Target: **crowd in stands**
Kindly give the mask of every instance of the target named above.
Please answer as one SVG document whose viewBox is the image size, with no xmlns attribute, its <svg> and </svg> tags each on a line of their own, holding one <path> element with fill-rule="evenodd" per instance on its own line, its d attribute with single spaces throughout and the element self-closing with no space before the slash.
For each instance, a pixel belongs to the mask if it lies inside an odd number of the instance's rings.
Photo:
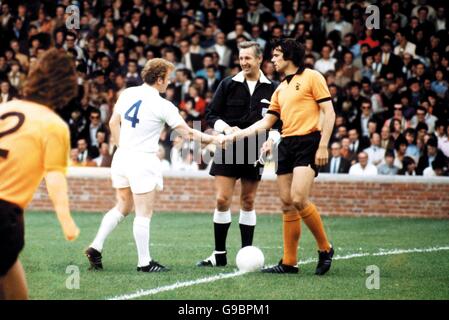
<svg viewBox="0 0 449 320">
<path fill-rule="evenodd" d="M 448 9 L 445 1 L 418 0 L 412 1 L 386 0 L 372 1 L 324 0 L 210 0 L 196 1 L 174 0 L 96 0 L 88 1 L 52 0 L 28 1 L 0 1 L 0 113 L 2 103 L 21 97 L 27 72 L 46 49 L 56 47 L 67 51 L 76 62 L 80 94 L 60 114 L 69 124 L 71 135 L 71 165 L 76 166 L 110 166 L 114 144 L 108 130 L 108 121 L 118 96 L 125 88 L 142 84 L 140 71 L 148 59 L 161 56 L 176 65 L 165 97 L 174 103 L 189 124 L 199 123 L 202 129 L 212 132 L 204 120 L 205 110 L 222 78 L 239 73 L 238 43 L 248 40 L 257 41 L 265 54 L 261 69 L 268 79 L 279 84 L 284 75 L 277 74 L 271 61 L 271 39 L 291 36 L 304 44 L 306 50 L 305 65 L 319 71 L 326 77 L 337 116 L 333 135 L 329 147 L 331 160 L 321 171 L 336 174 L 348 173 L 355 175 L 448 175 L 449 160 L 449 64 Z M 159 155 L 166 170 L 174 169 L 194 171 L 207 168 L 207 162 L 197 163 L 192 146 L 166 129 L 161 134 Z M 67 29 L 66 7 L 76 5 L 80 11 L 79 29 Z M 378 29 L 367 28 L 365 23 L 370 15 L 364 9 L 371 4 L 377 5 L 380 13 Z"/>
</svg>

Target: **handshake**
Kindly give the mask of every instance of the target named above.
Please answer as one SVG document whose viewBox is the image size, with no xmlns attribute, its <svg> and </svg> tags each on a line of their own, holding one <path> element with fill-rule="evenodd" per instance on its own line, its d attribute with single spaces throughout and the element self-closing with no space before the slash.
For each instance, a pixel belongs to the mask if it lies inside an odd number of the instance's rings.
<svg viewBox="0 0 449 320">
<path fill-rule="evenodd" d="M 233 127 L 229 127 L 224 130 L 223 129 L 224 134 L 220 134 L 214 137 L 214 143 L 222 147 L 223 148 L 225 148 L 234 141 L 236 140 L 236 134 L 242 131 L 239 127 L 235 126 Z"/>
<path fill-rule="evenodd" d="M 224 134 L 220 134 L 213 137 L 213 143 L 216 144 L 222 148 L 225 148 L 231 144 L 235 141 L 246 136 L 239 134 L 243 130 L 236 126 L 232 127 L 227 127 L 224 131 L 223 129 Z M 271 138 L 264 142 L 260 150 L 260 156 L 258 160 L 253 165 L 257 166 L 263 165 L 265 160 L 267 156 L 271 154 L 273 148 L 274 142 Z"/>
</svg>

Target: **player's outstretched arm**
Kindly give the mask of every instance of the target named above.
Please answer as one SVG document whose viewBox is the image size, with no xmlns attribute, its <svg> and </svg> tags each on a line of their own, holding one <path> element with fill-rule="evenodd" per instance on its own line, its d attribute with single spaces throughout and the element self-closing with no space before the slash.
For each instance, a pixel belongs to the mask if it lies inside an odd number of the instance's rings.
<svg viewBox="0 0 449 320">
<path fill-rule="evenodd" d="M 226 140 L 228 141 L 241 139 L 255 134 L 259 131 L 265 131 L 271 128 L 275 124 L 278 119 L 275 115 L 267 113 L 262 119 L 254 123 L 254 124 L 247 128 L 226 136 Z"/>
<path fill-rule="evenodd" d="M 190 128 L 184 121 L 183 123 L 179 125 L 174 128 L 184 139 L 192 139 L 199 142 L 207 144 L 212 143 L 220 143 L 222 142 L 221 137 L 209 135 L 201 132 L 197 130 Z"/>
<path fill-rule="evenodd" d="M 53 204 L 58 219 L 61 225 L 66 240 L 72 241 L 76 239 L 79 235 L 80 231 L 76 224 L 71 216 L 69 207 L 68 192 L 67 181 L 65 176 L 63 172 L 59 171 L 51 171 L 46 174 L 45 178 L 48 192 L 51 200 Z"/>
<path fill-rule="evenodd" d="M 315 163 L 319 166 L 323 166 L 327 164 L 328 160 L 328 145 L 333 129 L 335 121 L 335 113 L 332 102 L 331 100 L 320 103 L 319 106 L 324 115 L 323 120 L 320 143 L 316 155 Z"/>
</svg>

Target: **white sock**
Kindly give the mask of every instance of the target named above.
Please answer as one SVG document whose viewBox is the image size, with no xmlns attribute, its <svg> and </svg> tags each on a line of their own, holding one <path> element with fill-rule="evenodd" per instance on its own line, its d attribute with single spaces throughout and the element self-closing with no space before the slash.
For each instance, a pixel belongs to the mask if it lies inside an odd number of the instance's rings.
<svg viewBox="0 0 449 320">
<path fill-rule="evenodd" d="M 256 214 L 255 210 L 250 211 L 246 211 L 241 209 L 240 212 L 239 223 L 244 225 L 255 226 L 256 224 Z"/>
<path fill-rule="evenodd" d="M 217 209 L 215 209 L 213 218 L 213 222 L 215 223 L 224 224 L 231 223 L 231 210 L 229 209 L 226 211 L 220 211 Z"/>
<path fill-rule="evenodd" d="M 149 248 L 150 234 L 150 223 L 151 219 L 146 217 L 140 216 L 136 216 L 133 223 L 133 232 L 138 254 L 138 267 L 147 266 L 151 260 Z"/>
<path fill-rule="evenodd" d="M 125 217 L 115 206 L 108 212 L 104 215 L 100 227 L 94 240 L 90 246 L 91 247 L 100 252 L 103 250 L 103 245 L 105 241 L 108 236 Z"/>
</svg>

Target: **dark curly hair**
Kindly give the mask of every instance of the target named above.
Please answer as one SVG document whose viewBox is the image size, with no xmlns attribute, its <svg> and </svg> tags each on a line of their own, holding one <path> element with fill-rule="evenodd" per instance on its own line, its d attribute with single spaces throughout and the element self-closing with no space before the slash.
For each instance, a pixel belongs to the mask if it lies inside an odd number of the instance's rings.
<svg viewBox="0 0 449 320">
<path fill-rule="evenodd" d="M 77 96 L 78 91 L 77 78 L 74 61 L 64 50 L 54 48 L 47 51 L 35 62 L 28 75 L 24 88 L 24 95 L 25 99 L 45 105 L 53 109 L 60 109 L 67 105 L 70 100 Z"/>
<path fill-rule="evenodd" d="M 300 72 L 304 70 L 305 66 L 304 67 L 305 50 L 304 46 L 300 42 L 293 38 L 283 38 L 279 39 L 273 39 L 271 43 L 273 50 L 278 49 L 283 53 L 283 59 L 292 61 L 295 66 L 298 66 Z"/>
</svg>

